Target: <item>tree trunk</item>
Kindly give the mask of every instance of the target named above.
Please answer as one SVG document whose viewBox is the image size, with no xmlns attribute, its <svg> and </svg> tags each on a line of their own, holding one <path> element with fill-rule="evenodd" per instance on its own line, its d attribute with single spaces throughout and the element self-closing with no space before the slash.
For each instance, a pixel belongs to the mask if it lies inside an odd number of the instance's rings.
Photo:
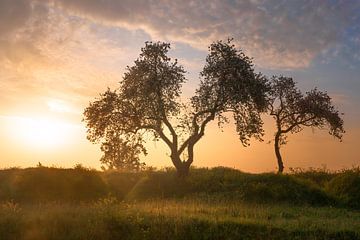
<svg viewBox="0 0 360 240">
<path fill-rule="evenodd" d="M 179 154 L 175 153 L 174 152 L 171 156 L 171 159 L 177 171 L 178 176 L 182 178 L 188 176 L 189 172 L 189 170 L 191 163 L 188 161 L 181 161 Z"/>
<path fill-rule="evenodd" d="M 182 178 L 184 178 L 188 176 L 189 175 L 189 171 L 190 165 L 186 163 L 188 162 L 182 162 L 180 168 L 177 168 L 177 172 L 179 177 Z"/>
<path fill-rule="evenodd" d="M 278 168 L 278 173 L 282 173 L 284 169 L 284 167 L 281 154 L 280 151 L 280 137 L 281 133 L 279 132 L 278 132 L 275 137 L 275 143 L 274 143 L 276 158 L 277 156 Z"/>
</svg>

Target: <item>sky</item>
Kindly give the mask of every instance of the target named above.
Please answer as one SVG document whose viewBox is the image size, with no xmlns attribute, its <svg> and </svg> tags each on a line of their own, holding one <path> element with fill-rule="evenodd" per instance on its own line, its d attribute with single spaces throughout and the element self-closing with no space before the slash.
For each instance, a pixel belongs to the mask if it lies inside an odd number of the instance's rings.
<svg viewBox="0 0 360 240">
<path fill-rule="evenodd" d="M 310 129 L 289 137 L 289 143 L 282 148 L 285 167 L 342 169 L 360 165 L 359 139 L 360 135 L 360 0 L 301 0 L 222 0 L 183 1 L 171 0 L 0 0 L 0 168 L 36 166 L 40 162 L 46 166 L 71 167 L 79 163 L 92 168 L 100 168 L 101 147 L 86 140 L 86 128 L 82 121 L 84 108 L 109 87 L 114 90 L 122 79 L 126 66 L 132 65 L 145 41 L 163 41 L 171 43 L 170 57 L 177 58 L 186 70 L 187 83 L 183 86 L 183 98 L 191 97 L 199 83 L 199 73 L 204 65 L 208 47 L 213 41 L 234 38 L 235 45 L 253 59 L 256 71 L 269 75 L 282 75 L 293 77 L 302 91 L 307 91 L 315 87 L 327 91 L 337 109 L 343 113 L 346 133 L 342 142 L 337 141 L 324 130 Z M 274 123 L 272 119 L 264 116 L 265 142 L 252 141 L 251 146 L 244 148 L 240 143 L 233 124 L 227 125 L 220 131 L 215 123 L 210 124 L 204 137 L 196 146 L 194 165 L 200 167 L 227 166 L 250 172 L 276 171 L 276 161 L 272 143 L 268 143 L 274 135 Z M 149 154 L 142 159 L 148 165 L 159 167 L 171 166 L 168 150 L 159 142 L 148 142 Z"/>
</svg>

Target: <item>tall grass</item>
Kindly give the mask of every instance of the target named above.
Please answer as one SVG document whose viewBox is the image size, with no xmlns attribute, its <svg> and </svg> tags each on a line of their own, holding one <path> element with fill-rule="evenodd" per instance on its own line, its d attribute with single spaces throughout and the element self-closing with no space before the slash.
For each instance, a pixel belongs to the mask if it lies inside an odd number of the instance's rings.
<svg viewBox="0 0 360 240">
<path fill-rule="evenodd" d="M 355 168 L 334 173 L 320 170 L 301 171 L 280 175 L 271 173 L 251 174 L 228 168 L 192 169 L 190 175 L 185 179 L 179 179 L 174 169 L 167 169 L 160 171 L 148 171 L 136 173 L 111 171 L 107 172 L 100 172 L 79 167 L 75 169 L 40 168 L 0 170 L 0 240 L 25 240 L 120 239 L 340 239 L 360 239 L 360 213 L 351 208 L 360 208 L 360 170 Z"/>
<path fill-rule="evenodd" d="M 19 206 L 12 204 L 4 204 L 0 206 L 1 221 L 0 226 L 0 235 L 2 240 L 28 240 L 32 239 L 41 240 L 51 240 L 100 239 L 104 240 L 111 239 L 360 239 L 360 213 L 342 209 L 305 207 L 296 207 L 287 205 L 251 204 L 229 201 L 205 202 L 201 199 L 165 200 L 153 200 L 129 203 L 125 202 L 117 202 L 112 199 L 105 199 L 91 204 L 50 204 Z"/>
</svg>

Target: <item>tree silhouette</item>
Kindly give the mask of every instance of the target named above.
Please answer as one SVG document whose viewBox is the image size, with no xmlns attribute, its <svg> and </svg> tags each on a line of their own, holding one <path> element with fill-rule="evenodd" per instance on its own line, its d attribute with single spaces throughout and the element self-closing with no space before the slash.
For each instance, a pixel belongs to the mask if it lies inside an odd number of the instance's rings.
<svg viewBox="0 0 360 240">
<path fill-rule="evenodd" d="M 146 164 L 140 161 L 140 154 L 146 155 L 146 149 L 141 145 L 136 145 L 137 143 L 123 141 L 123 139 L 115 135 L 112 138 L 107 140 L 107 142 L 102 143 L 101 148 L 102 153 L 103 151 L 103 155 L 99 161 L 106 166 L 102 166 L 103 169 L 114 169 L 128 171 L 134 171 L 136 172 L 144 169 Z"/>
<path fill-rule="evenodd" d="M 246 146 L 250 137 L 260 139 L 263 133 L 259 112 L 266 109 L 265 93 L 266 89 L 266 79 L 261 75 L 255 74 L 250 60 L 228 40 L 215 42 L 210 45 L 205 67 L 201 73 L 201 83 L 194 96 L 186 103 L 180 103 L 181 85 L 185 82 L 185 70 L 178 63 L 167 56 L 171 44 L 159 42 L 146 42 L 139 57 L 132 67 L 128 67 L 119 88 L 114 91 L 108 90 L 86 108 L 83 116 L 88 128 L 88 139 L 93 142 L 100 142 L 111 143 L 113 138 L 121 140 L 121 144 L 125 144 L 128 157 L 137 158 L 140 153 L 145 151 L 144 144 L 147 140 L 161 140 L 169 147 L 171 160 L 180 176 L 187 175 L 194 158 L 194 146 L 204 135 L 207 124 L 215 119 L 221 124 L 227 122 L 225 113 L 229 112 L 233 114 L 241 142 Z"/>
<path fill-rule="evenodd" d="M 338 111 L 334 107 L 331 101 L 331 99 L 326 92 L 322 92 L 315 88 L 309 92 L 306 92 L 304 96 L 296 86 L 296 84 L 292 78 L 280 76 L 281 77 L 273 76 L 270 82 L 269 101 L 268 109 L 271 116 L 275 119 L 277 130 L 275 134 L 274 143 L 275 152 L 278 163 L 278 171 L 279 173 L 283 172 L 284 167 L 282 157 L 280 151 L 280 146 L 286 144 L 287 133 L 296 133 L 301 131 L 305 127 L 321 128 L 319 129 L 328 128 L 329 130 L 329 134 L 337 138 L 341 141 L 343 133 L 345 132 L 343 128 L 343 121 Z"/>
</svg>

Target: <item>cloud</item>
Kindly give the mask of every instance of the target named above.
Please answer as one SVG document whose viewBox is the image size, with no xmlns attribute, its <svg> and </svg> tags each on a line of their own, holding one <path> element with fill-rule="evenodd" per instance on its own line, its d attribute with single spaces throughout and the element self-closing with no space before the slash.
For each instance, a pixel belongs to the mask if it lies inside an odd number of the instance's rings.
<svg viewBox="0 0 360 240">
<path fill-rule="evenodd" d="M 92 23 L 125 28 L 132 30 L 140 29 L 147 33 L 155 40 L 162 40 L 185 43 L 204 51 L 212 41 L 234 37 L 241 48 L 249 55 L 254 58 L 257 65 L 263 68 L 280 68 L 284 69 L 307 68 L 317 56 L 339 43 L 347 28 L 356 21 L 357 11 L 360 11 L 360 1 L 315 1 L 311 0 L 297 1 L 274 0 L 270 1 L 260 0 L 226 1 L 214 0 L 194 1 L 142 0 L 135 1 L 131 0 L 99 0 L 0 0 L 0 59 L 5 58 L 11 62 L 24 60 L 19 57 L 19 50 L 30 57 L 25 59 L 33 59 L 45 61 L 48 54 L 44 53 L 44 42 L 64 43 L 60 39 L 64 41 L 71 38 L 72 33 L 81 23 L 92 24 Z M 353 39 L 360 38 L 358 33 Z M 68 28 L 64 30 L 66 23 Z"/>
<path fill-rule="evenodd" d="M 0 0 L 0 103 L 1 112 L 14 111 L 29 111 L 27 110 L 38 111 L 33 106 L 41 106 L 42 102 L 46 105 L 47 97 L 53 97 L 68 102 L 79 107 L 88 102 L 89 96 L 93 97 L 103 90 L 120 80 L 122 69 L 118 70 L 114 65 L 128 56 L 134 55 L 127 49 L 120 47 L 105 36 L 101 36 L 104 30 L 100 31 L 96 25 L 85 19 L 71 15 L 61 9 L 56 9 L 44 1 L 14 0 Z"/>
<path fill-rule="evenodd" d="M 284 69 L 306 68 L 318 56 L 335 48 L 339 49 L 344 33 L 356 20 L 360 2 L 340 1 L 281 1 L 247 0 L 239 1 L 231 0 L 225 1 L 215 0 L 197 1 L 141 0 L 137 1 L 129 0 L 13 0 L 0 0 L 0 96 L 2 104 L 16 102 L 20 98 L 30 98 L 47 95 L 77 105 L 76 101 L 87 102 L 90 96 L 94 96 L 104 88 L 118 82 L 126 65 L 136 58 L 145 40 L 164 40 L 173 42 L 175 55 L 184 63 L 194 78 L 203 63 L 208 44 L 215 40 L 234 37 L 238 44 L 249 56 L 254 57 L 254 63 L 261 68 Z M 353 45 L 359 46 L 359 30 L 351 35 Z"/>
<path fill-rule="evenodd" d="M 212 41 L 233 36 L 249 55 L 255 58 L 255 62 L 262 67 L 275 68 L 306 68 L 318 54 L 334 45 L 340 40 L 344 30 L 354 19 L 354 15 L 359 9 L 359 2 L 341 1 L 265 1 L 261 0 L 229 1 L 212 0 L 202 1 L 170 1 L 166 0 L 154 1 L 149 0 L 135 1 L 121 1 L 111 0 L 99 1 L 93 0 L 89 1 L 81 0 L 59 0 L 53 2 L 54 6 L 63 8 L 75 14 L 98 22 L 136 29 L 142 29 L 149 33 L 154 39 L 162 39 L 187 43 L 195 47 L 203 49 Z"/>
<path fill-rule="evenodd" d="M 0 62 L 5 60 L 8 64 L 12 63 L 21 64 L 30 59 L 41 60 L 43 56 L 41 55 L 40 51 L 36 46 L 45 28 L 47 13 L 47 8 L 40 4 L 36 4 L 31 1 L 23 0 L 0 0 Z"/>
<path fill-rule="evenodd" d="M 1 0 L 0 3 L 0 32 L 2 35 L 10 33 L 19 28 L 23 26 L 31 15 L 31 6 L 30 1 L 24 0 Z M 11 19 L 11 21 L 8 20 Z"/>
</svg>

